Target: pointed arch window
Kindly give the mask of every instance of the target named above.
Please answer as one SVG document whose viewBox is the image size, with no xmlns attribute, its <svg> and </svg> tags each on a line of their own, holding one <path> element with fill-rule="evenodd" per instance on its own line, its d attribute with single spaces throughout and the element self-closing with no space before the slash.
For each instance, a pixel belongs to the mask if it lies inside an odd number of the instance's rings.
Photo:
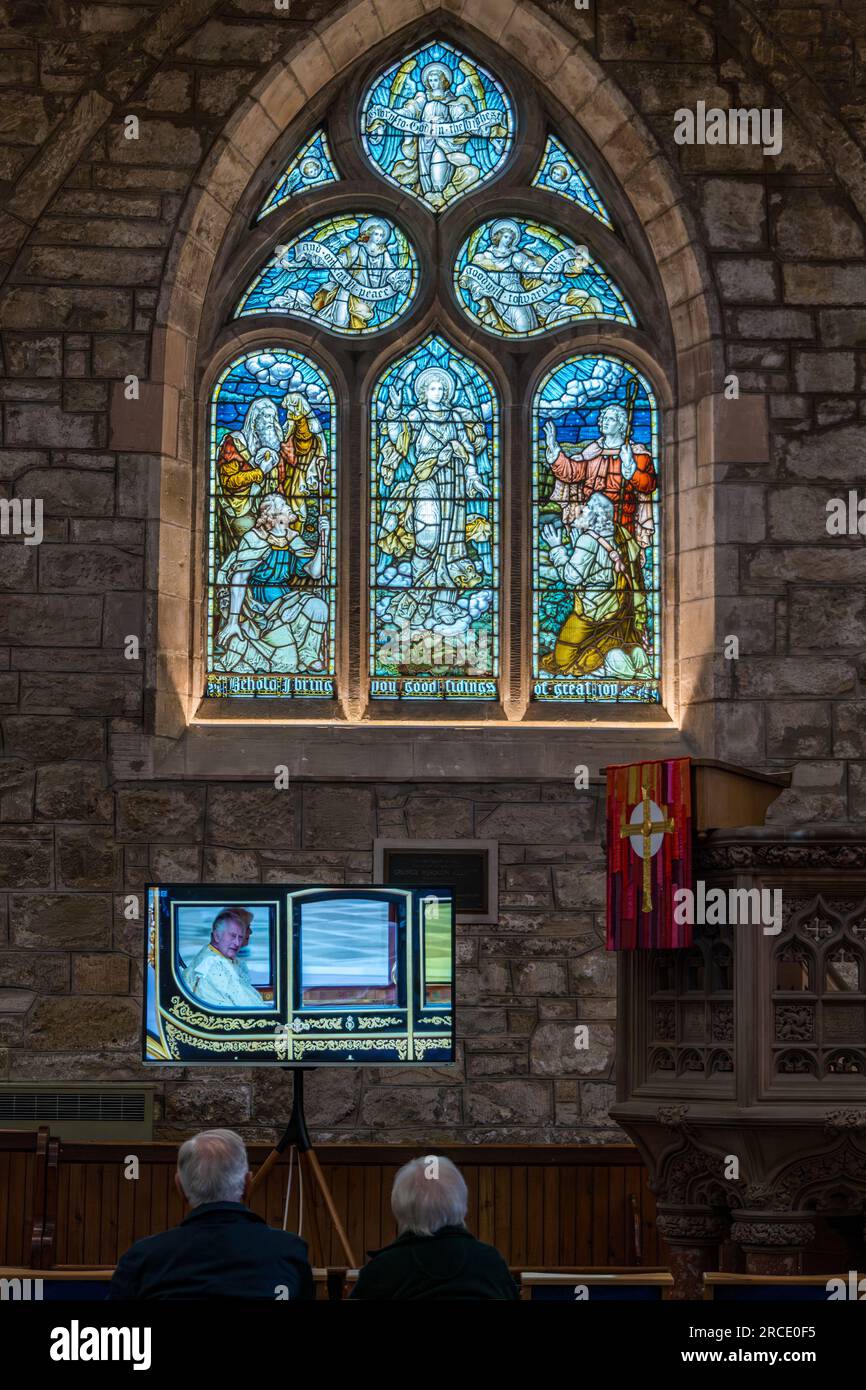
<svg viewBox="0 0 866 1390">
<path fill-rule="evenodd" d="M 657 387 L 670 342 L 666 307 L 628 203 L 575 128 L 502 54 L 472 53 L 450 36 L 439 36 L 360 67 L 310 123 L 286 132 L 282 169 L 251 192 L 247 241 L 225 252 L 216 292 L 217 343 L 208 379 L 209 488 L 206 639 L 207 697 L 305 701 L 310 717 L 445 720 L 563 718 L 574 704 L 658 704 L 662 678 L 661 429 Z"/>
</svg>

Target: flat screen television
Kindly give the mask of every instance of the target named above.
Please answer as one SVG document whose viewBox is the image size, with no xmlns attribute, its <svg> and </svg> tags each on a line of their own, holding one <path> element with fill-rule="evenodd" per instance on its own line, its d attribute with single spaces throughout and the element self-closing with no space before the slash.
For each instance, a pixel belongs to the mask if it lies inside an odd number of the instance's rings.
<svg viewBox="0 0 866 1390">
<path fill-rule="evenodd" d="M 342 1066 L 448 1063 L 454 1059 L 454 891 L 448 888 L 161 884 L 148 886 L 143 1041 L 143 1061 L 154 1065 Z"/>
</svg>

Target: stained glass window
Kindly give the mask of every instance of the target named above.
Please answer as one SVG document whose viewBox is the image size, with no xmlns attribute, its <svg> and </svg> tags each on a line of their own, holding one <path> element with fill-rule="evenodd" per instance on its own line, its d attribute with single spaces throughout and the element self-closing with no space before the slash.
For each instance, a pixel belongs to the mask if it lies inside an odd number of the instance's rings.
<svg viewBox="0 0 866 1390">
<path fill-rule="evenodd" d="M 499 646 L 499 452 L 498 407 L 492 384 L 482 370 L 439 336 L 432 336 L 388 367 L 373 391 L 371 429 L 370 694 L 373 699 L 496 699 L 498 694 Z"/>
<path fill-rule="evenodd" d="M 237 317 L 263 313 L 283 313 L 312 321 L 341 334 L 363 334 L 383 329 L 404 313 L 416 293 L 418 274 L 416 255 L 402 231 L 390 220 L 380 215 L 353 213 L 319 222 L 289 242 L 275 247 L 273 257 L 248 288 L 236 311 Z"/>
<path fill-rule="evenodd" d="M 208 580 L 208 669 L 206 693 L 210 697 L 329 698 L 335 697 L 335 503 L 336 417 L 334 393 L 326 376 L 308 357 L 283 348 L 241 356 L 222 373 L 211 400 Z"/>
<path fill-rule="evenodd" d="M 609 227 L 613 226 L 610 216 L 591 182 L 571 154 L 557 137 L 549 134 L 541 164 L 532 182 L 534 186 L 539 186 L 579 204 Z"/>
<path fill-rule="evenodd" d="M 364 149 L 375 169 L 390 182 L 407 191 L 435 212 L 496 176 L 506 160 L 513 141 L 513 110 L 501 84 L 485 69 L 446 41 L 430 42 L 386 69 L 369 87 L 362 108 L 360 127 Z"/>
<path fill-rule="evenodd" d="M 323 129 L 318 129 L 302 146 L 288 164 L 269 194 L 257 216 L 258 221 L 297 195 L 329 183 L 337 182 L 341 179 L 332 158 L 326 134 Z"/>
<path fill-rule="evenodd" d="M 533 449 L 532 541 L 533 563 L 533 698 L 540 701 L 657 702 L 660 698 L 660 601 L 657 404 L 645 379 L 626 362 L 612 355 L 572 355 L 544 377 L 534 397 L 532 419 Z"/>
<path fill-rule="evenodd" d="M 480 225 L 460 248 L 454 271 L 455 292 L 470 319 L 502 337 L 529 337 L 571 321 L 593 318 L 607 318 L 634 325 L 635 317 L 615 285 L 591 256 L 587 248 L 548 227 L 518 218 L 499 218 Z"/>
</svg>

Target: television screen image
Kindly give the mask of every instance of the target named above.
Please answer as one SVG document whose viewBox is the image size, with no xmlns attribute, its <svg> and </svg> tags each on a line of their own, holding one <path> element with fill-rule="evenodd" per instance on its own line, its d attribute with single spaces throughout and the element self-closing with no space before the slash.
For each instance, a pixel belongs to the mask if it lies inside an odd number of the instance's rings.
<svg viewBox="0 0 866 1390">
<path fill-rule="evenodd" d="M 146 1063 L 165 1065 L 227 1064 L 288 1066 L 428 1064 L 453 1061 L 454 894 L 447 888 L 199 885 L 166 884 L 149 886 L 143 1058 Z"/>
</svg>

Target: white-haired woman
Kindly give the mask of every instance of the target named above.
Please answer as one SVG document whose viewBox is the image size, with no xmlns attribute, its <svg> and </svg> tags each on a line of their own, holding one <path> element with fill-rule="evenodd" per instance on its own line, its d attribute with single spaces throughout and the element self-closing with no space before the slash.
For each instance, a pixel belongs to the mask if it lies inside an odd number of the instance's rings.
<svg viewBox="0 0 866 1390">
<path fill-rule="evenodd" d="M 370 1261 L 361 1271 L 351 1298 L 374 1301 L 516 1301 L 518 1289 L 497 1249 L 476 1239 L 465 1227 L 468 1199 L 466 1183 L 456 1166 L 446 1157 L 430 1156 L 413 1159 L 398 1171 L 392 1187 L 391 1203 L 399 1234 L 395 1242 L 371 1255 Z"/>
</svg>

